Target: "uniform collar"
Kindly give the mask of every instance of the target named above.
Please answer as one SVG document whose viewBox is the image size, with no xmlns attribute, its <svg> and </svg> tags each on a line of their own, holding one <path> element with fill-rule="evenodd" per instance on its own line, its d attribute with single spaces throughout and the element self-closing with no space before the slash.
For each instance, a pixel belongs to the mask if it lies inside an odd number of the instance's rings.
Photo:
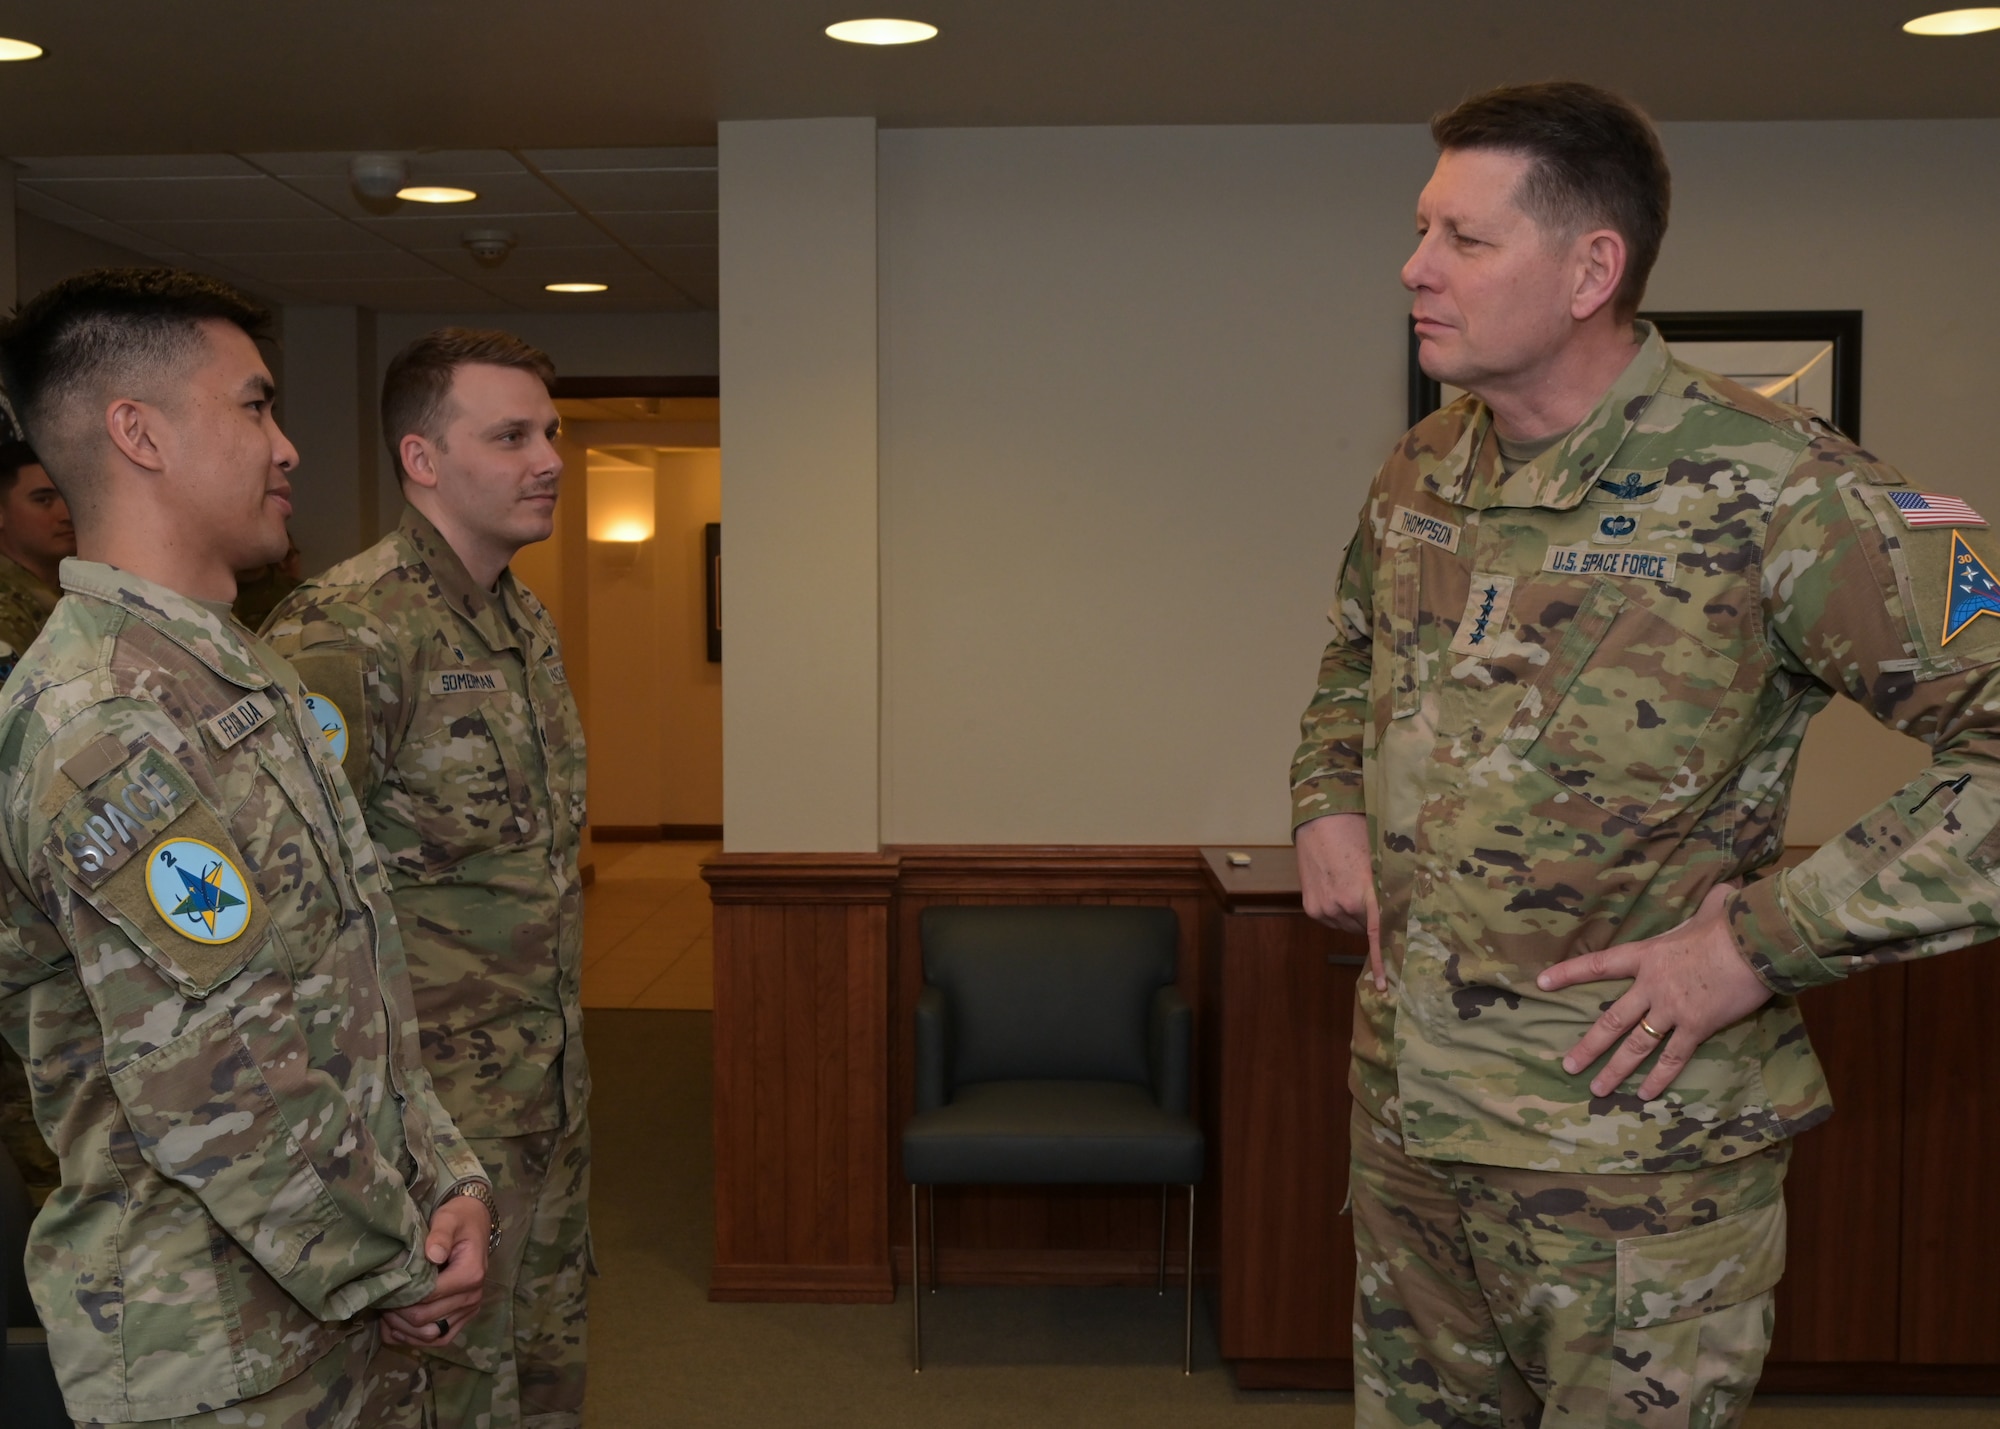
<svg viewBox="0 0 2000 1429">
<path fill-rule="evenodd" d="M 1503 471 L 1489 407 L 1478 401 L 1461 437 L 1443 463 L 1423 479 L 1431 490 L 1448 502 L 1478 510 L 1496 506 L 1571 509 L 1581 503 L 1666 378 L 1671 355 L 1653 325 L 1637 321 L 1634 332 L 1641 338 L 1638 352 L 1589 415 L 1560 442 L 1508 477 Z"/>
<path fill-rule="evenodd" d="M 482 589 L 466 569 L 461 558 L 430 520 L 413 506 L 407 504 L 397 531 L 412 553 L 425 565 L 444 600 L 478 630 L 491 649 L 518 648 L 520 643 L 505 610 L 509 587 L 515 581 L 510 568 L 502 571 L 496 592 Z"/>
<path fill-rule="evenodd" d="M 59 576 L 66 592 L 108 603 L 159 632 L 223 679 L 247 689 L 263 689 L 275 683 L 273 672 L 260 661 L 254 641 L 239 624 L 206 604 L 117 567 L 71 557 L 62 562 Z"/>
</svg>

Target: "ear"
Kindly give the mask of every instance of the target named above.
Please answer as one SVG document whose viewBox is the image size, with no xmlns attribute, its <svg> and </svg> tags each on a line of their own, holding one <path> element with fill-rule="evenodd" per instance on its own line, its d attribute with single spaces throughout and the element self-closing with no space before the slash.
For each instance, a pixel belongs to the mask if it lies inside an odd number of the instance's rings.
<svg viewBox="0 0 2000 1429">
<path fill-rule="evenodd" d="M 108 407 L 105 414 L 105 426 L 113 445 L 128 462 L 144 470 L 155 472 L 163 471 L 166 465 L 164 415 L 159 408 L 136 399 L 119 398 Z"/>
<path fill-rule="evenodd" d="M 1624 237 L 1612 229 L 1598 229 L 1579 235 L 1572 250 L 1574 281 L 1571 303 L 1572 318 L 1579 322 L 1587 321 L 1612 302 L 1619 290 L 1626 270 L 1628 255 Z"/>
<path fill-rule="evenodd" d="M 399 443 L 398 451 L 404 477 L 416 485 L 434 489 L 438 486 L 439 478 L 433 442 L 420 434 L 411 433 L 404 436 Z"/>
</svg>

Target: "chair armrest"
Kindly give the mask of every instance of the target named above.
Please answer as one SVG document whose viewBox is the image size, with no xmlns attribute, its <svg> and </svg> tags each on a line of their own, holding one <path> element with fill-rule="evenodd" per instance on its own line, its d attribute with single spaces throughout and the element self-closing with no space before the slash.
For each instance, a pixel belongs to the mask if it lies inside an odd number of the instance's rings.
<svg viewBox="0 0 2000 1429">
<path fill-rule="evenodd" d="M 918 1113 L 939 1109 L 947 1103 L 948 1010 L 943 989 L 927 984 L 920 993 L 915 1010 L 915 1055 L 914 1059 L 915 1109 Z"/>
<path fill-rule="evenodd" d="M 1185 1116 L 1189 1112 L 1193 1021 L 1191 1009 L 1175 986 L 1159 988 L 1153 997 L 1148 1033 L 1148 1057 L 1154 1098 L 1165 1112 Z"/>
</svg>

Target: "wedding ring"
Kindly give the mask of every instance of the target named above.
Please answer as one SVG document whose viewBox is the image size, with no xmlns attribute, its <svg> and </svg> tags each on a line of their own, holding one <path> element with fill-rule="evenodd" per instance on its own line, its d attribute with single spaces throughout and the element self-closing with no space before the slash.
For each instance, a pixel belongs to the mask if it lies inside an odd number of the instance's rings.
<svg viewBox="0 0 2000 1429">
<path fill-rule="evenodd" d="M 1656 1040 L 1665 1039 L 1666 1033 L 1654 1028 L 1646 1018 L 1642 1016 L 1640 1026 L 1642 1030 Z"/>
<path fill-rule="evenodd" d="M 441 1335 L 449 1334 L 450 1330 L 450 1326 L 448 1318 L 439 1318 L 435 1323 Z"/>
</svg>

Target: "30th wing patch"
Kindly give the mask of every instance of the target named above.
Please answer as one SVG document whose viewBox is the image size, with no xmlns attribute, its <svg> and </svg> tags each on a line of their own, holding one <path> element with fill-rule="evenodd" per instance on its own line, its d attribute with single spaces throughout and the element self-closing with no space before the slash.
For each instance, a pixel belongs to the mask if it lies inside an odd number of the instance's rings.
<svg viewBox="0 0 2000 1429">
<path fill-rule="evenodd" d="M 180 763 L 149 738 L 133 756 L 109 768 L 109 741 L 101 738 L 62 766 L 66 778 L 94 774 L 51 818 L 51 850 L 79 892 L 131 932 L 142 952 L 187 996 L 202 997 L 228 981 L 251 959 L 263 941 L 269 918 L 237 848 Z"/>
</svg>

